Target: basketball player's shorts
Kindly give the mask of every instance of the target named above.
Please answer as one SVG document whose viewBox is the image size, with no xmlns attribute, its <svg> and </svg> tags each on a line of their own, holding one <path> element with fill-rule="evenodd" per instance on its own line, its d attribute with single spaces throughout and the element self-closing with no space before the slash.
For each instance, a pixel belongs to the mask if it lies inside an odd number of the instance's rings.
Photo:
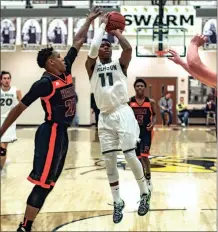
<svg viewBox="0 0 218 232">
<path fill-rule="evenodd" d="M 3 136 L 1 137 L 0 141 L 3 143 L 11 143 L 17 140 L 16 131 L 16 122 L 14 122 L 5 132 Z M 5 118 L 1 118 L 1 127 L 2 125 L 5 120 Z"/>
<path fill-rule="evenodd" d="M 148 132 L 147 130 L 142 133 L 140 133 L 140 142 L 137 143 L 136 154 L 139 159 L 142 157 L 149 157 L 150 154 L 150 150 L 151 146 L 154 133 L 154 131 L 153 130 L 149 131 Z"/>
<path fill-rule="evenodd" d="M 33 165 L 33 169 L 27 179 L 31 182 L 44 188 L 49 188 L 52 186 L 54 186 L 63 169 L 68 148 L 68 139 L 67 128 L 66 126 L 54 123 L 46 122 L 39 126 L 36 132 L 35 139 L 35 148 Z"/>
<path fill-rule="evenodd" d="M 121 151 L 126 152 L 132 150 L 136 148 L 137 141 L 139 140 L 139 128 L 137 120 L 135 118 L 133 111 L 128 104 L 125 104 L 109 113 L 100 113 L 99 117 L 98 128 L 98 133 L 100 142 L 101 150 L 103 154 L 115 151 Z"/>
</svg>

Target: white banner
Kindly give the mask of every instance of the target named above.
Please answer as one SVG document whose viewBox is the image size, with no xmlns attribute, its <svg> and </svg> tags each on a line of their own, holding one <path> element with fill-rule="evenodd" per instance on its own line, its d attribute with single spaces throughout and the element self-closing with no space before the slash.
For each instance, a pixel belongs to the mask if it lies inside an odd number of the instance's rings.
<svg viewBox="0 0 218 232">
<path fill-rule="evenodd" d="M 52 46 L 55 50 L 60 51 L 65 51 L 67 50 L 68 34 L 68 18 L 48 18 L 47 21 L 47 38 L 48 44 Z"/>
<path fill-rule="evenodd" d="M 203 18 L 202 21 L 202 34 L 203 34 L 207 37 L 207 41 L 203 46 L 205 50 L 216 50 L 217 46 L 217 19 L 215 18 Z"/>
<path fill-rule="evenodd" d="M 42 18 L 21 18 L 21 27 L 22 25 L 21 32 L 21 44 L 22 49 L 26 51 L 30 51 L 39 50 L 42 43 Z"/>
<path fill-rule="evenodd" d="M 16 49 L 16 44 L 17 26 L 17 22 L 16 18 L 1 18 L 1 51 L 15 51 Z"/>
<path fill-rule="evenodd" d="M 136 31 L 138 27 L 152 27 L 159 22 L 159 10 L 158 6 L 121 6 L 121 13 L 125 18 L 126 20 L 125 35 L 136 35 Z M 163 21 L 164 25 L 171 27 L 181 28 L 181 27 L 186 29 L 186 35 L 195 35 L 195 29 L 196 11 L 193 6 L 164 6 L 164 16 Z M 141 35 L 152 35 L 152 30 L 145 30 L 140 32 Z M 178 30 L 174 30 L 173 34 L 179 35 L 180 31 Z M 172 35 L 172 32 L 169 33 Z"/>
</svg>

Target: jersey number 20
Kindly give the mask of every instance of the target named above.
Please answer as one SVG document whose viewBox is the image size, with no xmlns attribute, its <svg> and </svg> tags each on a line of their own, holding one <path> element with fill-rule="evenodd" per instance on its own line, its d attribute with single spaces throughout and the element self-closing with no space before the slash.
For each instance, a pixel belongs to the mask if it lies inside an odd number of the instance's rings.
<svg viewBox="0 0 218 232">
<path fill-rule="evenodd" d="M 106 77 L 108 77 L 109 86 L 113 86 L 113 76 L 111 72 L 107 73 L 106 74 L 104 73 L 100 73 L 99 76 L 100 80 L 101 78 L 101 83 L 102 87 L 105 87 L 106 85 Z"/>
<path fill-rule="evenodd" d="M 13 101 L 11 98 L 6 99 L 2 98 L 0 100 L 0 106 L 6 106 L 4 105 L 8 106 L 11 106 Z"/>
</svg>

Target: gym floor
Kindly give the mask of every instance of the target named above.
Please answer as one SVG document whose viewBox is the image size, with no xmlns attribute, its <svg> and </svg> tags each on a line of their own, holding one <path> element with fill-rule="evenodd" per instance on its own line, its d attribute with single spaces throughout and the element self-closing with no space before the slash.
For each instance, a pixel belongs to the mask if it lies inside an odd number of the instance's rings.
<svg viewBox="0 0 218 232">
<path fill-rule="evenodd" d="M 191 127 L 185 130 L 180 129 L 176 130 L 162 128 L 156 129 L 150 157 L 152 170 L 153 191 L 151 201 L 151 210 L 144 218 L 137 215 L 139 192 L 136 182 L 131 171 L 125 164 L 123 154 L 119 155 L 118 160 L 121 194 L 126 203 L 123 221 L 119 224 L 113 224 L 112 219 L 112 199 L 97 135 L 95 128 L 87 128 L 69 129 L 69 136 L 70 143 L 68 154 L 63 172 L 53 191 L 47 199 L 33 226 L 33 231 L 157 231 L 216 231 L 216 158 L 217 154 L 215 130 L 196 127 Z M 35 128 L 23 128 L 17 130 L 18 141 L 9 146 L 8 155 L 9 162 L 6 167 L 6 175 L 1 178 L 1 231 L 15 231 L 22 220 L 25 208 L 26 200 L 33 186 L 26 178 L 31 170 L 33 157 Z"/>
</svg>

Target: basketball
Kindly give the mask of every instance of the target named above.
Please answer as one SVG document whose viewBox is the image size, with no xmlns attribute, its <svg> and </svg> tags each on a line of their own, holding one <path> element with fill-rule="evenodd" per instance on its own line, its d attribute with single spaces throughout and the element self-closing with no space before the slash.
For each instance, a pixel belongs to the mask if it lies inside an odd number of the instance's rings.
<svg viewBox="0 0 218 232">
<path fill-rule="evenodd" d="M 122 31 L 124 30 L 125 26 L 125 19 L 123 15 L 118 12 L 112 12 L 109 14 L 108 23 L 106 29 L 107 32 L 111 32 L 109 31 L 119 29 Z"/>
</svg>

